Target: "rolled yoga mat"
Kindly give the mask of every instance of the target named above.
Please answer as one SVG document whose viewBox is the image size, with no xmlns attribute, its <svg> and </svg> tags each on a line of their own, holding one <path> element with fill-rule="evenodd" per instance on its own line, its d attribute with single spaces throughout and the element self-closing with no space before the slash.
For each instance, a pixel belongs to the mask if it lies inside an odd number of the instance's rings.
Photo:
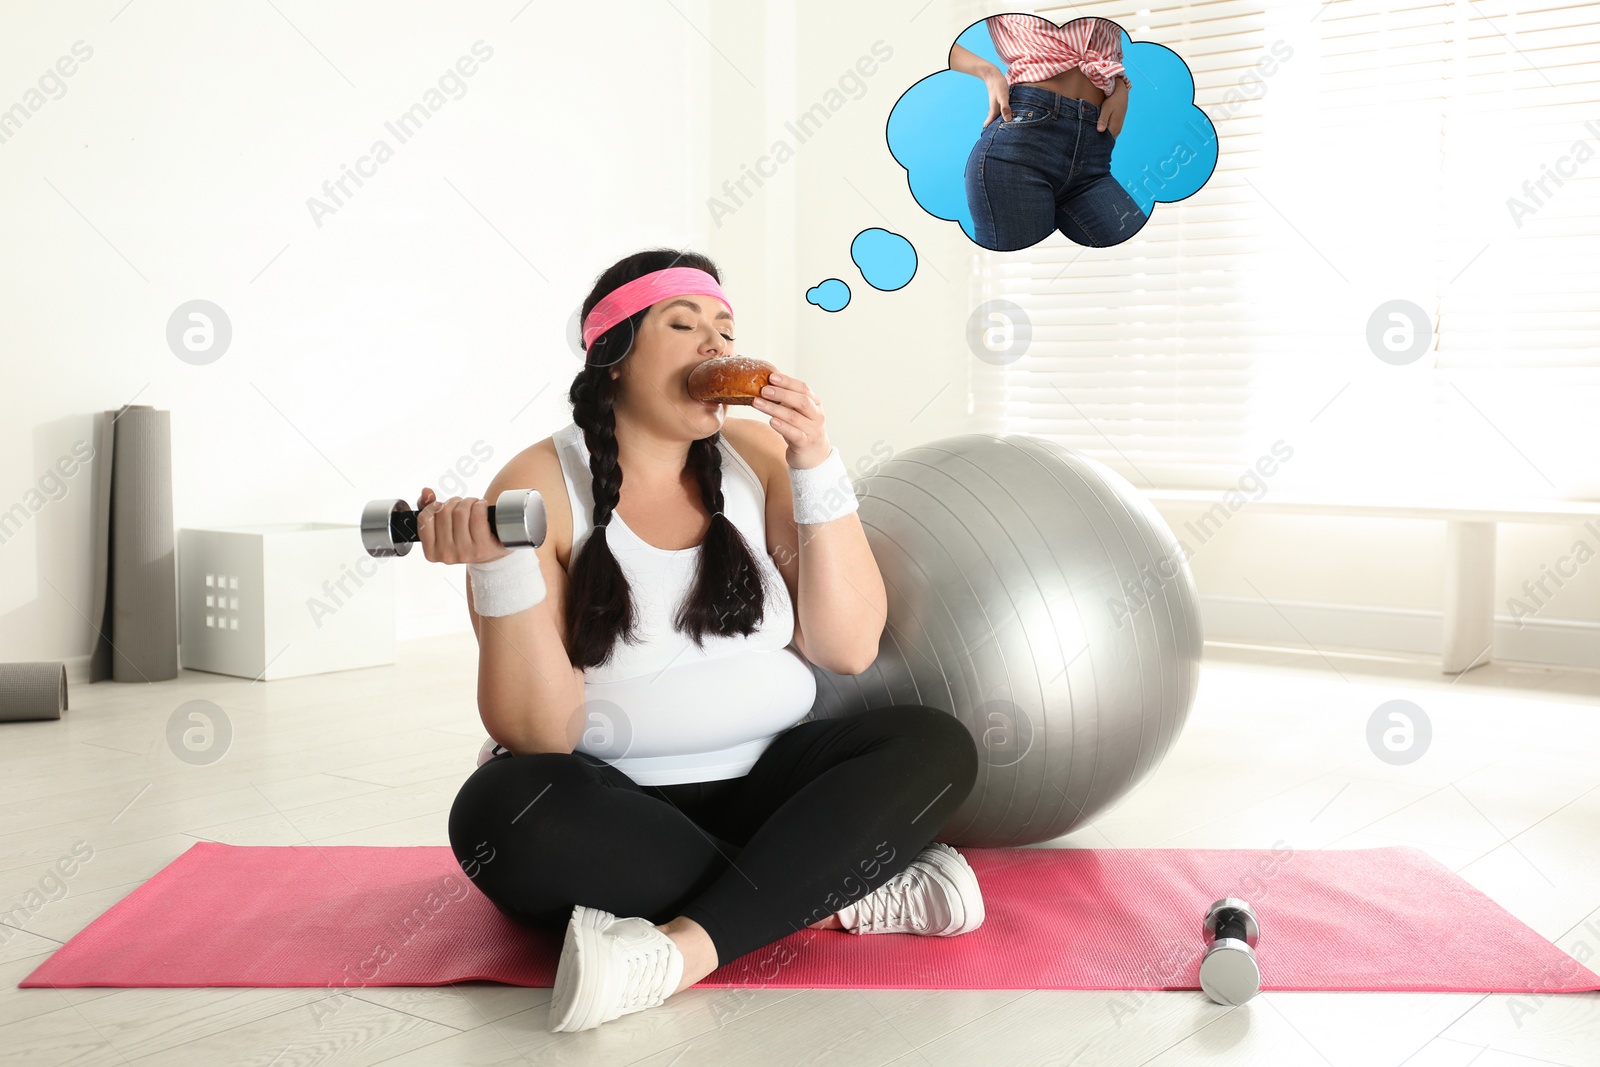
<svg viewBox="0 0 1600 1067">
<path fill-rule="evenodd" d="M 0 721 L 14 721 L 60 719 L 67 706 L 67 684 L 65 663 L 57 662 L 30 662 L 0 663 Z"/>
<path fill-rule="evenodd" d="M 120 682 L 169 680 L 178 676 L 177 582 L 171 465 L 170 413 L 145 405 L 132 405 L 104 414 L 99 430 L 95 490 L 98 503 L 93 621 L 98 630 L 90 661 L 90 682 L 108 678 Z"/>
<path fill-rule="evenodd" d="M 805 929 L 721 966 L 698 984 L 707 987 L 1197 990 L 1204 911 L 1217 898 L 1236 894 L 1252 901 L 1261 923 L 1257 952 L 1264 990 L 1480 992 L 1556 992 L 1600 989 L 1600 978 L 1424 852 L 1408 846 L 1358 850 L 962 849 L 984 892 L 987 919 L 978 929 L 954 938 Z M 429 986 L 476 979 L 536 987 L 553 985 L 563 932 L 526 929 L 504 915 L 470 883 L 448 847 L 324 846 L 248 847 L 200 841 L 79 933 L 21 982 L 20 987 Z"/>
</svg>

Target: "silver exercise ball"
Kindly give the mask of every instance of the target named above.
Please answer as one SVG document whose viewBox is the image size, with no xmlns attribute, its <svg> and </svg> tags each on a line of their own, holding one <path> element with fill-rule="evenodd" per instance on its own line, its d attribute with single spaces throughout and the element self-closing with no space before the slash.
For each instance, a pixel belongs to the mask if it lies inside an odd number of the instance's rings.
<svg viewBox="0 0 1600 1067">
<path fill-rule="evenodd" d="M 1024 434 L 968 434 L 932 442 L 893 456 L 856 482 L 861 520 L 888 590 L 888 620 L 875 663 L 859 676 L 836 675 L 813 665 L 819 691 L 811 715 L 820 719 L 901 703 L 921 703 L 952 713 L 971 729 L 981 760 L 973 791 L 936 837 L 949 844 L 983 847 L 1021 846 L 1056 838 L 1092 820 L 1156 769 L 1182 729 L 1198 685 L 1203 637 L 1194 583 L 1182 548 L 1159 514 L 1126 479 L 1102 463 L 1043 438 Z"/>
</svg>

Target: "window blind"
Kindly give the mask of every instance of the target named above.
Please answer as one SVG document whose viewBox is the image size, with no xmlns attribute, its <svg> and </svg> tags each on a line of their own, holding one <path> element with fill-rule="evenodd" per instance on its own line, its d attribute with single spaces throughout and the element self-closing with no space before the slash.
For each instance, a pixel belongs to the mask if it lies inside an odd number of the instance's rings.
<svg viewBox="0 0 1600 1067">
<path fill-rule="evenodd" d="M 1582 2 L 1462 0 L 1452 5 L 1451 92 L 1445 126 L 1444 201 L 1455 222 L 1444 238 L 1439 307 L 1440 333 L 1435 419 L 1446 464 L 1490 485 L 1556 498 L 1600 498 L 1600 331 L 1600 7 Z"/>
<path fill-rule="evenodd" d="M 1593 247 L 1600 220 L 1600 159 L 1578 163 L 1580 138 L 1600 149 L 1599 71 L 1582 59 L 1600 42 L 1600 20 L 1582 5 L 1510 0 L 1333 0 L 1321 8 L 1278 0 L 1215 0 L 1146 11 L 1129 2 L 1037 11 L 1058 22 L 1086 14 L 1116 19 L 1134 39 L 1173 47 L 1194 72 L 1197 103 L 1215 124 L 1221 147 L 1216 172 L 1194 197 L 1157 206 L 1141 233 L 1112 249 L 1084 248 L 1057 234 L 1028 250 L 974 253 L 972 301 L 1004 298 L 1024 308 L 1033 329 L 1027 354 L 1005 365 L 969 360 L 969 412 L 981 429 L 1037 433 L 1084 451 L 1143 486 L 1229 487 L 1280 439 L 1294 450 L 1273 480 L 1275 487 L 1379 494 L 1479 491 L 1550 498 L 1595 493 L 1599 452 L 1584 422 L 1600 397 L 1600 287 Z M 1541 204 L 1513 219 L 1506 199 L 1564 159 Z M 1423 338 L 1417 356 L 1403 357 L 1409 326 Z"/>
</svg>

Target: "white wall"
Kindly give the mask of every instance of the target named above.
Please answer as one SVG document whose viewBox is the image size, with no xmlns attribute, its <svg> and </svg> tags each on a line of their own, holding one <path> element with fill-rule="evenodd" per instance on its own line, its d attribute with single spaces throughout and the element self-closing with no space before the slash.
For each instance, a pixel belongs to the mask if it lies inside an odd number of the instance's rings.
<svg viewBox="0 0 1600 1067">
<path fill-rule="evenodd" d="M 620 5 L 603 63 L 572 45 L 598 30 L 588 10 L 512 4 L 200 4 L 149 0 L 128 6 L 32 4 L 9 12 L 0 42 L 0 107 L 12 105 L 79 40 L 93 53 L 0 148 L 0 293 L 7 417 L 0 421 L 0 509 L 20 501 L 78 438 L 92 442 L 92 413 L 134 401 L 172 411 L 176 526 L 311 520 L 354 523 L 369 497 L 415 495 L 463 461 L 476 494 L 506 458 L 571 419 L 565 391 L 581 361 L 564 340 L 568 320 L 597 273 L 618 256 L 652 244 L 705 248 L 708 228 L 697 195 L 706 182 L 708 43 L 684 17 L 710 23 L 704 0 Z M 78 657 L 90 648 L 92 475 L 85 469 L 0 548 L 0 655 L 7 659 Z M 416 555 L 396 562 L 402 634 L 467 626 L 459 569 L 431 566 Z M 181 302 L 214 300 L 233 322 L 230 350 L 205 367 L 182 362 L 166 347 L 166 320 Z M 490 52 L 404 144 L 386 128 L 479 43 Z M 318 225 L 306 203 L 382 138 L 394 155 Z M 760 272 L 734 271 L 733 297 L 760 294 Z"/>
</svg>

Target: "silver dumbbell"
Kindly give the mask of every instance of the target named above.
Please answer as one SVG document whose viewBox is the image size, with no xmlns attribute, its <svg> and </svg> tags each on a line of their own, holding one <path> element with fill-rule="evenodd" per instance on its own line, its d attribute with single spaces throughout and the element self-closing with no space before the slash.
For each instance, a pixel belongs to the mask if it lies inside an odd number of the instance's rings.
<svg viewBox="0 0 1600 1067">
<path fill-rule="evenodd" d="M 1254 950 L 1260 935 L 1259 921 L 1250 904 L 1242 899 L 1229 897 L 1216 901 L 1208 909 L 1203 922 L 1204 937 L 1210 941 L 1199 968 L 1199 978 L 1202 990 L 1216 1003 L 1231 1005 L 1242 1004 L 1255 996 L 1260 990 L 1260 973 Z"/>
<path fill-rule="evenodd" d="M 533 489 L 504 490 L 488 508 L 488 521 L 499 542 L 507 548 L 539 547 L 547 534 L 546 512 L 541 495 Z M 361 534 L 365 550 L 374 557 L 404 556 L 419 539 L 416 527 L 417 514 L 403 499 L 380 499 L 369 502 L 362 513 Z"/>
</svg>

